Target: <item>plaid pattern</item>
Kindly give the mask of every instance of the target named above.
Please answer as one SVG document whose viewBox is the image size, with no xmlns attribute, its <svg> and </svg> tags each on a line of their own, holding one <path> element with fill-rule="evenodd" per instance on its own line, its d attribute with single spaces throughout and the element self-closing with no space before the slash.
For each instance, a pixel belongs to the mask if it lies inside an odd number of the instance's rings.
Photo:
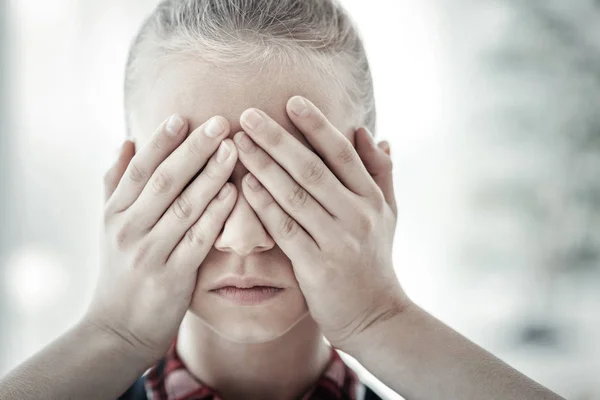
<svg viewBox="0 0 600 400">
<path fill-rule="evenodd" d="M 177 338 L 175 338 L 165 357 L 155 364 L 145 375 L 144 386 L 148 400 L 222 400 L 217 391 L 199 381 L 189 372 L 176 351 Z M 301 400 L 363 400 L 366 388 L 355 372 L 346 365 L 336 350 L 331 347 L 331 356 L 327 368 L 312 388 L 303 396 Z"/>
</svg>

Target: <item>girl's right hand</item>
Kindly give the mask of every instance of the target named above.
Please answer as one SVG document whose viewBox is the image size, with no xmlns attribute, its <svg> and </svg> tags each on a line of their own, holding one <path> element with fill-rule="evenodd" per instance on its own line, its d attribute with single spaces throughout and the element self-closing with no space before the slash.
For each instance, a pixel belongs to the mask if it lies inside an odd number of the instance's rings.
<svg viewBox="0 0 600 400">
<path fill-rule="evenodd" d="M 153 363 L 166 353 L 190 304 L 196 281 L 199 267 L 212 247 L 237 199 L 235 186 L 228 182 L 237 160 L 236 147 L 228 136 L 230 128 L 227 120 L 222 117 L 214 117 L 188 135 L 188 123 L 179 117 L 174 116 L 162 123 L 147 143 L 136 154 L 133 142 L 128 141 L 123 145 L 118 160 L 105 175 L 105 201 L 100 273 L 92 300 L 83 318 L 83 322 L 115 335 L 149 363 Z M 186 187 L 188 182 L 206 165 L 205 169 Z M 217 133 L 215 137 L 208 137 L 207 133 Z"/>
</svg>

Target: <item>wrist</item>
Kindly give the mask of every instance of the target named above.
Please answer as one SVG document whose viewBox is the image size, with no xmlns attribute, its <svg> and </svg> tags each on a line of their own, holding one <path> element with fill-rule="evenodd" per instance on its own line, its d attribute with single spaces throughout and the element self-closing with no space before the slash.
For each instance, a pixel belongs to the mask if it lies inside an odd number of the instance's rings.
<svg viewBox="0 0 600 400">
<path fill-rule="evenodd" d="M 383 341 L 386 333 L 396 331 L 402 327 L 406 315 L 414 311 L 413 309 L 418 308 L 416 304 L 412 302 L 404 292 L 400 290 L 400 292 L 397 296 L 393 297 L 391 301 L 377 313 L 373 317 L 368 324 L 342 344 L 335 347 L 359 360 L 362 351 L 367 352 L 379 343 Z"/>
<path fill-rule="evenodd" d="M 79 321 L 76 327 L 77 334 L 89 343 L 96 343 L 102 346 L 106 352 L 116 354 L 123 358 L 123 363 L 129 363 L 133 369 L 144 371 L 149 368 L 160 358 L 155 355 L 148 352 L 141 351 L 129 341 L 115 331 L 106 326 L 96 323 L 86 317 Z"/>
</svg>

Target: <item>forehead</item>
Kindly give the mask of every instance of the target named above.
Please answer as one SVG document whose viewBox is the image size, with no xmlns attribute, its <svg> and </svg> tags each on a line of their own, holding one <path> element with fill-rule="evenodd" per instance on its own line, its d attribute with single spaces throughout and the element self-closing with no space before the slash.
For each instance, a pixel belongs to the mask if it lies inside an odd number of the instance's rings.
<svg viewBox="0 0 600 400">
<path fill-rule="evenodd" d="M 238 66 L 234 68 L 212 66 L 202 61 L 186 60 L 171 63 L 162 68 L 150 88 L 142 88 L 141 104 L 137 104 L 132 113 L 131 132 L 138 145 L 146 142 L 160 124 L 164 120 L 174 113 L 181 115 L 190 122 L 190 132 L 213 116 L 220 115 L 228 119 L 231 126 L 231 136 L 241 130 L 239 118 L 243 111 L 250 107 L 255 107 L 264 111 L 293 135 L 306 145 L 310 147 L 304 137 L 294 126 L 287 115 L 285 108 L 287 102 L 293 95 L 303 95 L 316 104 L 332 123 L 337 128 L 352 141 L 354 128 L 344 109 L 340 91 L 333 82 L 320 74 L 306 69 L 255 67 L 243 70 Z"/>
</svg>

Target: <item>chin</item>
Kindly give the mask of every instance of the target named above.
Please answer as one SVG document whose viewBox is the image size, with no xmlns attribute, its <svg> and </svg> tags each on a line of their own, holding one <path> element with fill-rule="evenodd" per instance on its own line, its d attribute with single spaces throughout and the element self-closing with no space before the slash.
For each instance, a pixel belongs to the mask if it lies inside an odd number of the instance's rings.
<svg viewBox="0 0 600 400">
<path fill-rule="evenodd" d="M 195 292 L 190 307 L 190 311 L 205 323 L 209 328 L 222 337 L 235 343 L 262 343 L 272 341 L 284 335 L 305 318 L 310 316 L 305 299 L 298 288 L 287 288 L 276 297 L 259 304 L 248 306 L 241 306 L 210 292 Z"/>
</svg>

